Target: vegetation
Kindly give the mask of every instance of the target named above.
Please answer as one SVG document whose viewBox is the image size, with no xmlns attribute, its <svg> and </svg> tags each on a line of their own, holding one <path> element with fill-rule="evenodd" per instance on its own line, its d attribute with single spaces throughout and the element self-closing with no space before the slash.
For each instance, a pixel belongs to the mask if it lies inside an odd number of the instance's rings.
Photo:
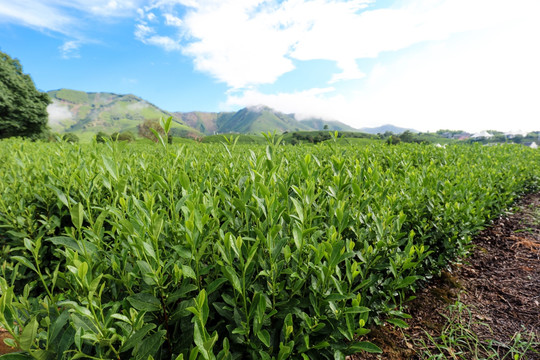
<svg viewBox="0 0 540 360">
<path fill-rule="evenodd" d="M 149 139 L 155 142 L 159 142 L 160 136 L 165 137 L 166 135 L 163 129 L 160 125 L 160 121 L 156 119 L 149 119 L 138 125 L 138 135 L 145 138 Z M 173 140 L 169 139 L 169 142 Z"/>
<path fill-rule="evenodd" d="M 66 89 L 62 89 L 47 92 L 53 100 L 53 107 L 65 110 L 57 112 L 56 118 L 51 119 L 51 126 L 53 130 L 61 133 L 70 132 L 74 133 L 84 142 L 91 142 L 99 132 L 109 135 L 115 133 L 132 132 L 137 133 L 139 125 L 146 120 L 168 118 L 171 114 L 134 95 L 121 95 L 110 93 L 89 93 Z M 202 134 L 177 120 L 172 125 L 170 133 L 174 136 L 197 138 L 202 136 Z M 59 118 L 61 113 L 66 115 L 65 119 Z"/>
<path fill-rule="evenodd" d="M 0 139 L 17 136 L 24 137 L 28 137 L 34 139 L 46 137 L 48 116 L 46 108 L 50 101 L 48 95 L 37 90 L 30 76 L 24 73 L 21 65 L 17 59 L 13 59 L 5 53 L 0 52 Z"/>
<path fill-rule="evenodd" d="M 405 317 L 401 306 L 420 282 L 468 248 L 470 237 L 521 194 L 539 185 L 540 152 L 521 146 L 480 147 L 472 146 L 439 148 L 414 144 L 353 146 L 339 144 L 336 134 L 328 141 L 312 146 L 281 145 L 281 138 L 266 134 L 267 145 L 240 145 L 234 137 L 217 144 L 168 145 L 164 138 L 172 126 L 171 119 L 161 122 L 165 135 L 155 132 L 160 144 L 152 147 L 114 142 L 85 144 L 39 143 L 10 139 L 0 142 L 0 235 L 2 250 L 0 257 L 0 324 L 10 333 L 23 358 L 175 359 L 344 359 L 346 354 L 380 349 L 362 339 L 371 324 L 384 322 L 401 326 Z"/>
<path fill-rule="evenodd" d="M 120 133 L 116 132 L 111 135 L 111 139 L 115 141 L 124 141 L 131 142 L 135 140 L 135 138 L 134 134 L 128 131 L 129 132 L 124 132 Z"/>
<path fill-rule="evenodd" d="M 238 144 L 265 144 L 266 142 L 265 138 L 260 135 L 233 134 L 224 134 L 220 135 L 214 135 L 206 136 L 200 141 L 203 143 L 212 143 L 216 144 L 234 142 Z"/>
<path fill-rule="evenodd" d="M 64 89 L 62 89 L 55 92 L 55 97 L 59 99 L 59 100 L 63 100 L 76 104 L 85 103 L 83 102 L 88 102 L 89 100 L 88 94 L 86 92 Z"/>
<path fill-rule="evenodd" d="M 67 133 L 63 135 L 62 140 L 69 143 L 77 143 L 80 141 L 79 137 L 75 134 L 71 133 Z"/>
<path fill-rule="evenodd" d="M 112 137 L 105 133 L 100 131 L 100 132 L 97 133 L 95 137 L 96 142 L 101 143 L 103 143 L 110 139 Z"/>
<path fill-rule="evenodd" d="M 492 340 L 485 342 L 481 340 L 473 329 L 474 325 L 487 326 L 473 317 L 470 309 L 461 302 L 457 301 L 449 307 L 449 315 L 445 316 L 447 323 L 442 331 L 440 336 L 434 337 L 426 333 L 428 341 L 413 339 L 415 346 L 418 350 L 420 358 L 425 359 L 477 359 L 481 360 L 494 359 L 527 359 L 529 355 L 540 355 L 540 351 L 536 350 L 540 347 L 540 341 L 536 338 L 534 333 L 518 333 L 513 336 L 510 346 Z"/>
</svg>

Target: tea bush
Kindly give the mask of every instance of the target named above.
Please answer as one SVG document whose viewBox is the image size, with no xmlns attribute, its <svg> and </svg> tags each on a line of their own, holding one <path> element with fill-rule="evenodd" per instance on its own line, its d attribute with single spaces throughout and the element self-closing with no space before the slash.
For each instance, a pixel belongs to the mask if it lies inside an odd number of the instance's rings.
<svg viewBox="0 0 540 360">
<path fill-rule="evenodd" d="M 472 236 L 520 196 L 538 186 L 540 152 L 520 146 L 460 146 L 441 148 L 413 144 L 360 146 L 340 145 L 334 142 L 302 146 L 281 145 L 278 138 L 267 136 L 268 145 L 238 145 L 232 139 L 220 144 L 167 145 L 146 146 L 108 141 L 102 144 L 33 143 L 21 140 L 0 141 L 0 213 L 1 270 L 0 324 L 10 332 L 22 358 L 53 359 L 239 359 L 244 358 L 277 359 L 344 359 L 347 354 L 363 351 L 381 351 L 374 345 L 361 340 L 369 325 L 384 321 L 404 327 L 402 304 L 421 281 L 467 250 Z"/>
</svg>

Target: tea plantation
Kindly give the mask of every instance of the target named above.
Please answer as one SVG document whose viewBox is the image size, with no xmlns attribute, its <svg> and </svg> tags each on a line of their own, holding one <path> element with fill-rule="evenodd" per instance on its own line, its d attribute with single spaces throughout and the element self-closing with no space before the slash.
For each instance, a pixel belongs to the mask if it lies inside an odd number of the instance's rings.
<svg viewBox="0 0 540 360">
<path fill-rule="evenodd" d="M 317 145 L 285 146 L 275 136 L 267 135 L 267 145 L 240 145 L 231 140 L 213 144 L 170 145 L 163 143 L 154 146 L 116 143 L 92 144 L 42 143 L 11 139 L 0 141 L 0 323 L 14 338 L 6 341 L 19 349 L 16 359 L 344 359 L 347 354 L 381 350 L 363 339 L 370 326 L 385 323 L 405 327 L 403 304 L 426 279 L 468 250 L 471 237 L 522 195 L 540 186 L 540 152 L 519 145 L 434 147 L 427 145 L 347 145 L 331 140 Z"/>
</svg>

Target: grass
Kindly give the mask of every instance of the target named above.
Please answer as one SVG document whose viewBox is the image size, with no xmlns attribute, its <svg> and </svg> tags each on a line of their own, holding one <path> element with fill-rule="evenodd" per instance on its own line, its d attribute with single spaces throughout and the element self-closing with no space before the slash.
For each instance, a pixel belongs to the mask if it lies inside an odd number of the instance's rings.
<svg viewBox="0 0 540 360">
<path fill-rule="evenodd" d="M 534 333 L 519 332 L 515 334 L 508 344 L 504 344 L 494 340 L 490 340 L 484 341 L 478 337 L 474 329 L 475 326 L 484 326 L 490 328 L 487 324 L 478 321 L 473 318 L 471 310 L 461 302 L 458 301 L 449 307 L 449 315 L 444 317 L 448 320 L 439 337 L 434 337 L 426 332 L 427 337 L 427 341 L 423 339 L 413 339 L 418 354 L 421 359 L 472 359 L 485 360 L 489 359 L 508 360 L 529 359 L 533 354 L 540 356 L 538 349 L 540 345 L 540 340 L 535 337 Z"/>
</svg>

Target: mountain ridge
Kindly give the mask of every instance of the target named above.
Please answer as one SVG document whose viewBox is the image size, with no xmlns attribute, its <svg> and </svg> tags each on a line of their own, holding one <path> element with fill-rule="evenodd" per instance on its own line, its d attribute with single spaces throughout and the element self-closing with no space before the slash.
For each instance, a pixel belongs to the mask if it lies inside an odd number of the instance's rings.
<svg viewBox="0 0 540 360">
<path fill-rule="evenodd" d="M 201 111 L 181 112 L 172 112 L 164 110 L 144 99 L 132 94 L 119 94 L 108 92 L 89 92 L 67 89 L 59 89 L 47 91 L 52 101 L 48 108 L 49 116 L 49 124 L 52 130 L 63 133 L 68 132 L 75 132 L 91 136 L 101 131 L 107 133 L 131 131 L 137 133 L 137 126 L 146 120 L 152 120 L 172 116 L 174 120 L 173 125 L 173 135 L 177 136 L 198 138 L 207 135 L 228 133 L 259 134 L 263 132 L 272 132 L 319 131 L 323 130 L 334 131 L 361 131 L 338 121 L 329 121 L 315 117 L 301 120 L 297 120 L 295 114 L 288 114 L 277 111 L 265 105 L 249 106 L 234 112 L 205 112 Z"/>
</svg>

